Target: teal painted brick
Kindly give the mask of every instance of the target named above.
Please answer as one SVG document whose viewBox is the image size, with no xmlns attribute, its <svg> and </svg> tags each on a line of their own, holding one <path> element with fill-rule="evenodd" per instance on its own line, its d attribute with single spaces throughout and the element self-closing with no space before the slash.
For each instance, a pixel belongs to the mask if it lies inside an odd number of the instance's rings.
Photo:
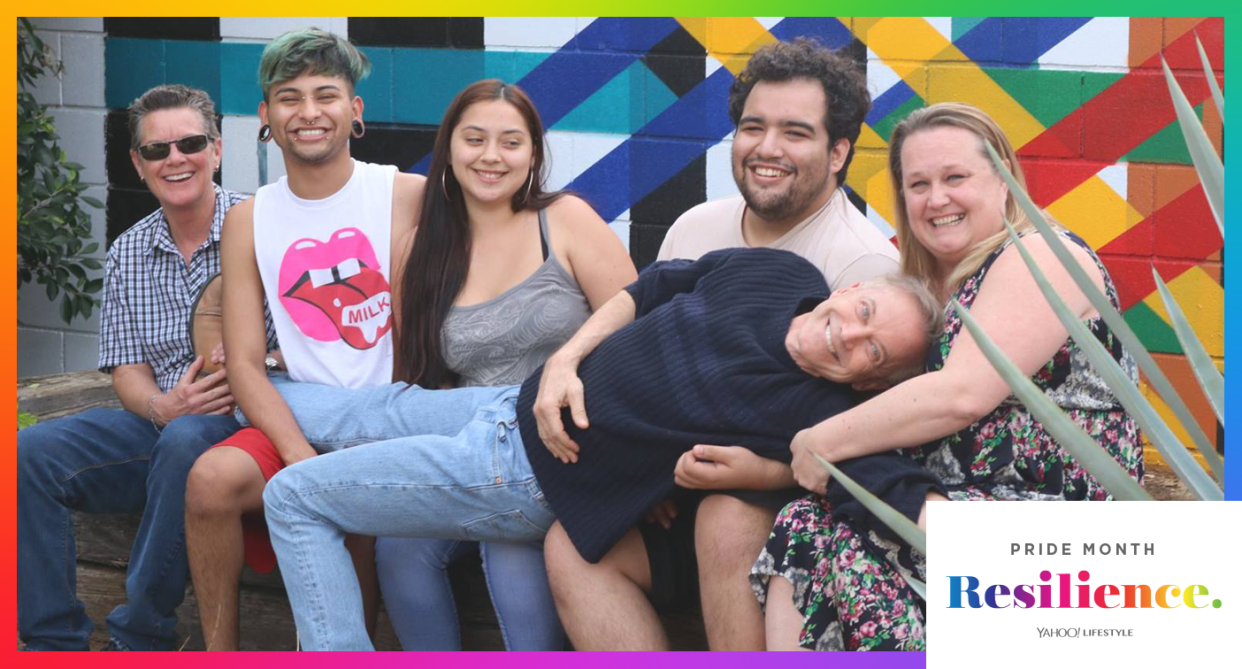
<svg viewBox="0 0 1242 669">
<path fill-rule="evenodd" d="M 220 42 L 173 40 L 165 40 L 164 45 L 166 68 L 166 81 L 179 83 L 206 91 L 215 102 L 221 100 L 221 67 Z"/>
<path fill-rule="evenodd" d="M 952 40 L 956 42 L 960 38 L 980 23 L 987 17 L 956 17 L 952 19 Z"/>
<path fill-rule="evenodd" d="M 653 76 L 640 61 L 635 61 L 554 125 L 555 130 L 593 132 L 619 134 L 630 134 L 646 123 L 644 96 L 647 76 Z"/>
<path fill-rule="evenodd" d="M 393 48 L 363 47 L 359 49 L 368 57 L 372 66 L 370 75 L 358 84 L 357 93 L 364 101 L 363 118 L 369 122 L 393 122 Z"/>
<path fill-rule="evenodd" d="M 640 61 L 636 64 L 643 66 L 644 72 L 645 111 L 644 125 L 663 113 L 668 107 L 678 100 L 678 96 L 653 72 Z"/>
<path fill-rule="evenodd" d="M 467 85 L 485 77 L 485 52 L 473 50 L 417 49 L 393 49 L 393 121 L 405 123 L 439 125 L 446 108 L 456 94 Z"/>
<path fill-rule="evenodd" d="M 120 109 L 125 108 L 148 89 L 166 81 L 164 50 L 164 42 L 159 40 L 120 38 L 108 37 L 105 43 L 105 100 L 109 108 Z"/>
<path fill-rule="evenodd" d="M 515 83 L 528 74 L 552 54 L 544 52 L 506 51 L 486 51 L 485 56 L 485 76 L 491 78 L 498 78 L 509 83 Z"/>
<path fill-rule="evenodd" d="M 220 71 L 221 75 L 221 98 L 219 104 L 222 113 L 237 115 L 252 115 L 257 113 L 257 108 L 262 99 L 262 93 L 258 83 L 258 68 L 264 45 L 247 43 L 221 43 Z"/>
</svg>

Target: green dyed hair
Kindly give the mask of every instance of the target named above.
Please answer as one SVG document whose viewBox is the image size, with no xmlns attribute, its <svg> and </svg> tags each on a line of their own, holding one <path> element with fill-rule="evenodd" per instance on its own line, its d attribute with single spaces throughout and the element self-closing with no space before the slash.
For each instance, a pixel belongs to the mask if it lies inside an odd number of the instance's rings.
<svg viewBox="0 0 1242 669">
<path fill-rule="evenodd" d="M 311 27 L 287 32 L 273 40 L 263 51 L 259 68 L 259 81 L 265 100 L 273 85 L 306 74 L 345 78 L 352 88 L 370 73 L 371 65 L 369 59 L 346 39 L 320 29 Z"/>
</svg>

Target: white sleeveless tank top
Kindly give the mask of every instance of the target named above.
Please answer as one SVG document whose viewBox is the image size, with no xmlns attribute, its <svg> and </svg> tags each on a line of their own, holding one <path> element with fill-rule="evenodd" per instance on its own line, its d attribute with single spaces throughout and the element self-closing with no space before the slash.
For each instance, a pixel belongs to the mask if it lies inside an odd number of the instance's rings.
<svg viewBox="0 0 1242 669">
<path fill-rule="evenodd" d="M 392 374 L 392 302 L 390 284 L 390 256 L 393 185 L 397 168 L 354 161 L 352 174 L 346 185 L 333 195 L 320 200 L 302 200 L 289 190 L 286 177 L 256 192 L 253 223 L 256 259 L 284 359 L 292 380 L 348 387 L 361 387 L 390 383 Z"/>
</svg>

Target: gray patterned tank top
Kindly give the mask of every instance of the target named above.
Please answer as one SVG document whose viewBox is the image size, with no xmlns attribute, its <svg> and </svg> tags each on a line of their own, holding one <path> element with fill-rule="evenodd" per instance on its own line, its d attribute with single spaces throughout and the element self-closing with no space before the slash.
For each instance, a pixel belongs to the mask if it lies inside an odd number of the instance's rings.
<svg viewBox="0 0 1242 669">
<path fill-rule="evenodd" d="M 577 281 L 559 262 L 551 249 L 545 212 L 541 210 L 539 214 L 540 233 L 547 249 L 545 262 L 525 280 L 496 297 L 478 304 L 451 308 L 442 329 L 442 348 L 447 367 L 460 376 L 459 386 L 495 386 L 521 383 L 577 331 L 591 314 L 591 308 Z"/>
</svg>

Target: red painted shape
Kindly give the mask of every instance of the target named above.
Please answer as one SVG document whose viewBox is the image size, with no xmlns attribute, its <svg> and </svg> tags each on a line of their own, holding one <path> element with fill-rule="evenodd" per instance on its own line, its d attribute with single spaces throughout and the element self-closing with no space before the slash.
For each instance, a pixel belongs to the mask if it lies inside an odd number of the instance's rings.
<svg viewBox="0 0 1242 669">
<path fill-rule="evenodd" d="M 1160 69 L 1160 54 L 1156 54 L 1053 126 L 1019 149 L 1019 155 L 1026 156 L 1056 155 L 1066 147 L 1075 145 L 1080 131 L 1084 141 L 1084 158 L 1111 164 L 1176 119 Z M 1068 165 L 1069 170 L 1058 174 L 1047 184 L 1038 184 L 1039 197 L 1033 197 L 1038 204 L 1052 203 L 1094 174 Z M 1196 105 L 1209 95 L 1204 76 L 1193 71 L 1175 73 L 1192 105 Z M 1181 58 L 1182 51 L 1188 48 L 1195 53 L 1194 30 L 1186 33 L 1167 47 L 1166 52 Z M 1219 19 L 1208 19 L 1198 25 L 1206 46 Z"/>
<path fill-rule="evenodd" d="M 1213 17 L 1199 22 L 1193 29 L 1174 39 L 1165 50 L 1165 58 L 1172 70 L 1184 69 L 1202 73 L 1202 63 L 1194 39 L 1196 33 L 1214 70 L 1222 73 L 1224 69 L 1224 25 L 1222 17 Z M 1154 67 L 1159 68 L 1159 61 L 1157 57 Z"/>
<path fill-rule="evenodd" d="M 1054 160 L 1043 158 L 1034 158 L 1023 156 L 1020 161 L 1026 177 L 1029 196 L 1039 207 L 1046 207 L 1093 176 L 1106 166 L 1113 165 L 1112 161 L 1106 162 L 1075 160 Z"/>
<path fill-rule="evenodd" d="M 1196 185 L 1154 214 L 1155 252 L 1157 256 L 1169 258 L 1186 258 L 1198 261 L 1206 258 L 1223 247 L 1223 241 L 1201 186 Z"/>
<path fill-rule="evenodd" d="M 1169 261 L 1157 260 L 1153 262 L 1150 258 L 1138 258 L 1131 256 L 1111 256 L 1101 253 L 1101 258 L 1117 288 L 1122 312 L 1140 302 L 1157 289 L 1151 274 L 1151 266 L 1155 265 L 1166 283 L 1195 267 L 1196 263 L 1188 261 Z"/>
</svg>

